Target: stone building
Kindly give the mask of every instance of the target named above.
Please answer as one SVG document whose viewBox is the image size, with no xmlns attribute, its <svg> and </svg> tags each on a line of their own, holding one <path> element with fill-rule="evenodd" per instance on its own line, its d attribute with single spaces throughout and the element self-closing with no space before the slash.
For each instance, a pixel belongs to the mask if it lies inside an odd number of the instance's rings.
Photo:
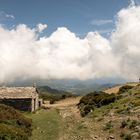
<svg viewBox="0 0 140 140">
<path fill-rule="evenodd" d="M 37 91 L 35 87 L 0 87 L 0 104 L 3 104 L 14 107 L 15 108 L 22 111 L 28 111 L 32 112 L 36 110 L 41 106 L 42 106 L 42 100 L 39 100 L 39 96 Z"/>
</svg>

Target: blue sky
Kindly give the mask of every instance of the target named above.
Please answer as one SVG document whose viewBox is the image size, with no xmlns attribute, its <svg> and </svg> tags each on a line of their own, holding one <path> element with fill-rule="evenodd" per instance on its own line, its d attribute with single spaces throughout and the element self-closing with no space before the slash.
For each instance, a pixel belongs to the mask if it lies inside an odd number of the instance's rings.
<svg viewBox="0 0 140 140">
<path fill-rule="evenodd" d="M 66 27 L 73 32 L 81 36 L 85 35 L 87 32 L 92 31 L 99 31 L 102 35 L 106 36 L 109 31 L 113 29 L 114 25 L 114 18 L 118 11 L 124 7 L 128 6 L 129 0 L 0 0 L 0 23 L 3 24 L 8 27 L 16 26 L 18 24 L 22 23 L 27 25 L 28 26 L 32 27 L 36 26 L 36 24 L 40 23 L 44 23 L 48 25 L 48 29 L 44 33 L 48 35 L 50 34 L 58 28 L 56 27 L 62 27 L 62 26 Z M 10 15 L 6 17 L 5 18 L 6 15 Z"/>
</svg>

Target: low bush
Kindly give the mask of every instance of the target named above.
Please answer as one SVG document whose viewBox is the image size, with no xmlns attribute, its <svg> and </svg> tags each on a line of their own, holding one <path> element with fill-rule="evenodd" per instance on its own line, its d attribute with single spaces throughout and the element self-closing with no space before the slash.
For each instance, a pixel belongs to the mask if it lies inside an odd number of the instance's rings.
<svg viewBox="0 0 140 140">
<path fill-rule="evenodd" d="M 133 120 L 131 123 L 129 128 L 132 129 L 134 128 L 139 124 L 137 120 Z"/>
<path fill-rule="evenodd" d="M 118 93 L 118 94 L 122 94 L 122 93 L 126 92 L 134 87 L 135 86 L 125 85 L 121 87 L 120 86 Z"/>
<path fill-rule="evenodd" d="M 131 134 L 127 134 L 124 136 L 124 140 L 132 140 L 132 138 Z"/>
<path fill-rule="evenodd" d="M 128 134 L 121 132 L 120 137 L 124 139 L 125 140 L 131 140 L 132 138 L 131 134 Z"/>
<path fill-rule="evenodd" d="M 133 106 L 136 107 L 140 106 L 140 99 L 136 99 L 138 100 L 133 100 L 132 103 Z"/>
<path fill-rule="evenodd" d="M 95 107 L 99 108 L 99 107 L 110 104 L 111 103 L 116 102 L 114 101 L 118 98 L 114 95 L 116 94 L 108 94 L 104 92 L 100 92 L 102 91 L 98 92 L 94 92 L 86 95 L 82 97 L 78 105 L 79 108 L 81 113 L 81 116 L 85 116 L 86 115 L 90 112 L 94 110 Z"/>
<path fill-rule="evenodd" d="M 104 130 L 110 130 L 113 126 L 112 122 L 110 120 L 109 122 L 105 124 Z"/>
<path fill-rule="evenodd" d="M 31 129 L 32 123 L 31 119 L 27 118 L 21 113 L 13 108 L 5 105 L 0 104 L 0 139 L 5 140 L 28 140 L 28 137 L 31 136 L 32 128 Z"/>
<path fill-rule="evenodd" d="M 18 127 L 14 126 L 8 124 L 0 123 L 0 140 L 28 140 L 28 134 L 22 129 Z"/>
<path fill-rule="evenodd" d="M 50 99 L 50 104 L 54 104 L 55 103 L 55 99 Z"/>
<path fill-rule="evenodd" d="M 116 98 L 115 94 L 108 94 L 104 92 L 95 92 L 88 94 L 82 97 L 78 105 L 80 105 L 82 103 L 85 105 L 89 104 L 90 105 L 94 105 L 98 107 L 103 106 L 101 105 L 106 105 L 115 101 L 116 99 Z"/>
<path fill-rule="evenodd" d="M 124 120 L 121 122 L 121 128 L 125 128 L 128 124 L 128 121 Z"/>
<path fill-rule="evenodd" d="M 94 110 L 94 106 L 90 105 L 86 105 L 82 107 L 80 113 L 82 117 L 86 116 L 88 113 Z"/>
</svg>

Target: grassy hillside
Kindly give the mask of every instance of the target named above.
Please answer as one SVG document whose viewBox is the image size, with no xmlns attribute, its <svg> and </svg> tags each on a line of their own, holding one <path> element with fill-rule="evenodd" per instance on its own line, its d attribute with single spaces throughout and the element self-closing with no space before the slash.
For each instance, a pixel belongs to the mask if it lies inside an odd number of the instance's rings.
<svg viewBox="0 0 140 140">
<path fill-rule="evenodd" d="M 51 106 L 50 109 L 44 109 L 40 110 L 33 114 L 27 114 L 33 121 L 33 131 L 32 135 L 31 140 L 85 140 L 112 140 L 110 139 L 119 140 L 140 140 L 140 84 L 134 87 L 125 85 L 118 90 L 118 93 L 114 94 L 108 94 L 104 92 L 93 92 L 86 95 L 81 98 L 74 98 L 62 100 Z M 79 111 L 80 109 L 80 113 L 81 112 L 85 111 L 85 114 L 81 118 Z M 79 105 L 79 110 L 78 110 L 76 105 L 80 99 Z M 74 103 L 72 104 L 67 104 L 69 101 Z"/>
<path fill-rule="evenodd" d="M 105 137 L 109 139 L 124 140 L 139 140 L 140 138 L 140 85 L 134 86 L 135 87 L 125 86 L 119 88 L 118 94 L 115 94 L 116 97 L 115 100 L 112 100 L 113 94 L 112 95 L 111 93 L 112 97 L 107 96 L 103 93 L 101 93 L 105 95 L 104 97 L 99 94 L 94 93 L 86 95 L 80 100 L 79 107 L 82 115 L 83 111 L 82 113 L 83 109 L 85 112 L 84 116 L 86 115 L 85 119 L 86 118 L 90 118 L 89 119 L 94 121 L 94 123 L 90 123 L 91 127 L 91 129 L 96 129 L 96 133 L 100 133 L 101 130 Z M 101 104 L 99 103 L 104 100 L 106 99 L 110 101 L 106 103 L 108 104 Z M 101 105 L 99 107 L 98 104 L 99 104 Z M 111 101 L 109 98 L 111 97 Z"/>
<path fill-rule="evenodd" d="M 32 131 L 31 126 L 32 122 L 31 119 L 29 119 L 24 116 L 18 111 L 11 107 L 4 105 L 0 104 L 0 140 L 28 140 L 28 138 L 31 134 Z"/>
<path fill-rule="evenodd" d="M 108 94 L 104 92 L 100 91 L 98 92 L 93 92 L 86 95 L 81 98 L 79 103 L 78 106 L 79 110 L 80 108 L 81 116 L 85 116 L 86 115 L 90 112 L 95 110 L 95 108 L 99 108 L 105 105 L 107 105 L 116 101 L 117 100 L 117 96 L 114 94 Z"/>
<path fill-rule="evenodd" d="M 101 91 L 106 89 L 107 88 L 111 87 L 113 84 L 108 84 L 110 83 L 106 84 L 100 84 L 94 83 L 92 84 L 85 85 L 83 84 L 78 84 L 73 86 L 69 91 L 77 93 L 79 95 L 84 95 L 92 91 Z"/>
<path fill-rule="evenodd" d="M 131 82 L 133 83 L 120 84 L 115 85 L 108 88 L 103 91 L 109 94 L 114 93 L 118 93 L 119 89 L 124 86 L 135 86 L 139 84 L 135 82 Z"/>
</svg>

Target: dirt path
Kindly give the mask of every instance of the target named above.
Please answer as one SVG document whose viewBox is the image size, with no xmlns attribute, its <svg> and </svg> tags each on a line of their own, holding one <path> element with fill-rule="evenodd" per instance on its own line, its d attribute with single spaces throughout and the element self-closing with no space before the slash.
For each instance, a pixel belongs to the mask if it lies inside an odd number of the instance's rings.
<svg viewBox="0 0 140 140">
<path fill-rule="evenodd" d="M 90 123 L 89 125 L 90 122 L 89 122 L 80 116 L 80 114 L 79 110 L 76 105 L 78 104 L 81 97 L 76 97 L 74 98 L 70 98 L 59 101 L 54 104 L 50 105 L 50 104 L 46 102 L 45 106 L 50 108 L 54 108 L 59 110 L 59 113 L 62 119 L 61 126 L 61 128 L 58 140 L 98 140 L 102 140 L 104 139 L 100 139 L 99 136 L 95 135 L 91 128 L 90 126 L 89 128 Z"/>
<path fill-rule="evenodd" d="M 76 118 L 74 119 L 78 119 L 81 118 L 80 115 L 79 109 L 77 108 L 77 104 L 78 104 L 80 99 L 82 98 L 80 97 L 74 97 L 70 98 L 64 99 L 60 101 L 59 101 L 54 104 L 52 104 L 46 103 L 45 106 L 49 108 L 52 108 L 59 109 L 61 117 L 64 118 L 69 117 L 67 116 L 72 116 Z"/>
<path fill-rule="evenodd" d="M 47 101 L 46 104 L 44 106 L 49 108 L 51 109 L 48 109 L 40 110 L 34 114 L 33 113 L 31 117 L 33 120 L 34 129 L 33 131 L 33 135 L 31 139 L 32 140 L 108 140 L 107 138 L 108 136 L 107 135 L 105 136 L 103 131 L 102 128 L 102 123 L 97 122 L 90 118 L 86 117 L 82 118 L 80 115 L 80 113 L 76 105 L 77 104 L 78 104 L 81 97 L 77 97 L 75 98 L 70 98 L 59 101 L 54 104 L 50 105 Z"/>
<path fill-rule="evenodd" d="M 77 105 L 75 104 L 78 104 L 80 99 L 82 98 L 80 97 L 70 97 L 72 98 L 68 98 L 55 102 L 55 104 L 49 104 L 49 102 L 45 102 L 45 106 L 52 108 L 58 108 L 58 109 L 62 107 L 75 106 Z"/>
</svg>

